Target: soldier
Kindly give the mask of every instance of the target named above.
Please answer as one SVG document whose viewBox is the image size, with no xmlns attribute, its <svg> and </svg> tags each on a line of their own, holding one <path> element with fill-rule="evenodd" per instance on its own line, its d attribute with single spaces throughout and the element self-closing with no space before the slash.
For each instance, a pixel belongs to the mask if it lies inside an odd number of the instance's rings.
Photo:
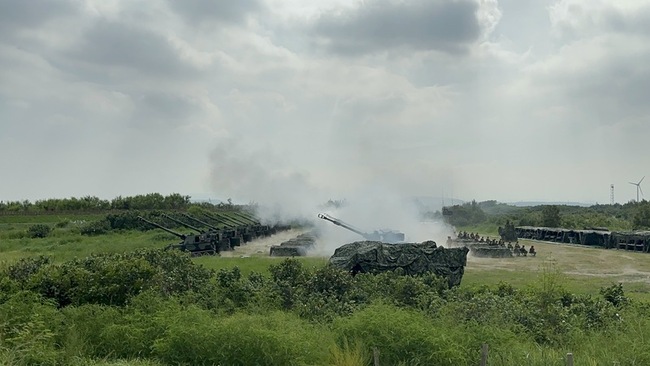
<svg viewBox="0 0 650 366">
<path fill-rule="evenodd" d="M 531 245 L 531 246 L 529 250 L 529 254 L 531 254 L 531 256 L 535 257 L 536 255 L 536 251 L 534 247 L 534 246 Z"/>
<path fill-rule="evenodd" d="M 525 256 L 527 256 L 527 252 L 528 254 L 527 250 L 526 250 L 524 245 L 522 245 L 520 250 L 522 255 Z"/>
<path fill-rule="evenodd" d="M 509 242 L 507 244 L 507 248 L 512 250 L 513 248 L 512 244 Z"/>
</svg>

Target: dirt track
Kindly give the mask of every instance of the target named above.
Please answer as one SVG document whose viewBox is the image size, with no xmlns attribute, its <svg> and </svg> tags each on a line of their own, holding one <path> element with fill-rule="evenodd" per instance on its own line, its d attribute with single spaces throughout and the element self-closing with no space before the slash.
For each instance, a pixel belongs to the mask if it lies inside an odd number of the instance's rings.
<svg viewBox="0 0 650 366">
<path fill-rule="evenodd" d="M 282 231 L 268 237 L 258 238 L 250 242 L 243 244 L 232 251 L 222 252 L 220 256 L 227 257 L 235 257 L 258 256 L 269 256 L 271 246 L 276 245 L 288 240 L 308 231 L 309 230 L 293 229 L 286 231 Z"/>
</svg>

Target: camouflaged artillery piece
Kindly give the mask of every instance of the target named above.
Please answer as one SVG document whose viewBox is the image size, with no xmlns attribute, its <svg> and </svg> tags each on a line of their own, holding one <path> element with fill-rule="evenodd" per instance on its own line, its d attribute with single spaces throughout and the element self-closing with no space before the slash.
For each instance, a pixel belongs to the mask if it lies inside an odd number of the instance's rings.
<svg viewBox="0 0 650 366">
<path fill-rule="evenodd" d="M 163 230 L 177 237 L 182 240 L 180 243 L 168 245 L 165 249 L 176 249 L 188 252 L 194 256 L 207 255 L 215 255 L 219 253 L 219 247 L 214 237 L 203 233 L 195 234 L 191 233 L 186 235 L 177 232 L 161 225 L 138 216 L 139 219 L 148 224 Z"/>
<path fill-rule="evenodd" d="M 396 243 L 400 243 L 404 241 L 405 237 L 404 233 L 396 231 L 390 230 L 383 230 L 375 231 L 372 233 L 366 233 L 358 229 L 353 226 L 342 221 L 329 215 L 325 214 L 318 214 L 318 218 L 320 218 L 351 231 L 361 236 L 365 239 L 369 241 L 374 241 L 392 244 Z"/>
<path fill-rule="evenodd" d="M 270 248 L 270 256 L 294 257 L 295 256 L 306 256 L 308 251 L 312 248 L 318 235 L 313 231 L 301 234 L 296 237 L 284 242 L 279 245 L 275 245 Z"/>
<path fill-rule="evenodd" d="M 362 273 L 373 273 L 398 270 L 405 275 L 420 275 L 430 273 L 446 278 L 448 282 L 449 287 L 458 286 L 461 282 L 467 260 L 467 255 L 470 250 L 466 247 L 450 248 L 438 247 L 434 241 L 427 241 L 420 243 L 405 243 L 398 245 L 394 245 L 373 241 L 360 241 L 340 246 L 329 260 L 329 265 L 349 271 L 353 274 Z"/>
</svg>

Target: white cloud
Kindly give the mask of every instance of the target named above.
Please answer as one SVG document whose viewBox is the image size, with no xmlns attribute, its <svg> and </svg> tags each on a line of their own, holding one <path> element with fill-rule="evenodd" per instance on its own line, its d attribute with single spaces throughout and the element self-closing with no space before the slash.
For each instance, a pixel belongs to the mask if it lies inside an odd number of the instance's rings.
<svg viewBox="0 0 650 366">
<path fill-rule="evenodd" d="M 0 170 L 22 172 L 0 180 L 1 200 L 92 194 L 107 197 L 156 191 L 189 194 L 209 192 L 219 198 L 236 197 L 241 200 L 261 200 L 266 195 L 297 202 L 294 210 L 301 211 L 315 202 L 368 190 L 389 192 L 385 196 L 438 195 L 445 190 L 466 199 L 526 200 L 530 199 L 607 201 L 609 183 L 626 182 L 650 161 L 631 146 L 641 146 L 650 126 L 645 91 L 650 88 L 649 7 L 645 1 L 503 1 L 405 2 L 380 0 L 348 2 L 288 1 L 243 2 L 232 5 L 200 1 L 180 4 L 160 0 L 143 7 L 124 2 L 87 0 L 82 2 L 50 2 L 48 12 L 35 12 L 10 1 L 0 2 L 2 15 L 14 14 L 11 21 L 3 22 L 0 43 L 0 154 L 21 158 L 0 160 Z M 39 182 L 47 174 L 47 186 Z"/>
</svg>

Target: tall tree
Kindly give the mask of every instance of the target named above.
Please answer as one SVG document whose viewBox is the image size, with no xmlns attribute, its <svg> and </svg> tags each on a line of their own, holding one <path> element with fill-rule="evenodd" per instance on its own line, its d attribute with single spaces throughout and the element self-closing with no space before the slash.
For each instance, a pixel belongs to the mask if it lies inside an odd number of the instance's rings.
<svg viewBox="0 0 650 366">
<path fill-rule="evenodd" d="M 543 207 L 542 214 L 542 226 L 547 227 L 560 227 L 561 221 L 560 210 L 558 206 L 554 205 L 548 205 Z"/>
</svg>

